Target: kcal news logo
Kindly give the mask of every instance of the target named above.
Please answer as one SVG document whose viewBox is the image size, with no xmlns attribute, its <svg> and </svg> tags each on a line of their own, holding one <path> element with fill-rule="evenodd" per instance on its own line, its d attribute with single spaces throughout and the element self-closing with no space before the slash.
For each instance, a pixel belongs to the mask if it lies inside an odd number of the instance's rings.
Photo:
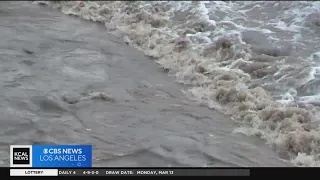
<svg viewBox="0 0 320 180">
<path fill-rule="evenodd" d="M 10 148 L 10 167 L 32 167 L 32 146 L 30 145 L 11 145 Z"/>
<path fill-rule="evenodd" d="M 70 167 L 92 167 L 92 145 L 15 145 L 10 147 L 11 167 Z"/>
</svg>

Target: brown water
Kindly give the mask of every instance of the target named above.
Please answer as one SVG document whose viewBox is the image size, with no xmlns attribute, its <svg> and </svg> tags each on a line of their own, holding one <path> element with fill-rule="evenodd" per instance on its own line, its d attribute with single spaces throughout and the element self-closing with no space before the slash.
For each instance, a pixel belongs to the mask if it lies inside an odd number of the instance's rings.
<svg viewBox="0 0 320 180">
<path fill-rule="evenodd" d="M 183 91 L 186 96 L 199 104 L 219 111 L 230 116 L 238 123 L 234 132 L 263 138 L 277 153 L 282 158 L 288 160 L 299 166 L 319 166 L 320 158 L 320 120 L 319 107 L 320 103 L 319 94 L 319 36 L 317 16 L 320 11 L 320 2 L 251 2 L 193 1 L 136 1 L 132 2 L 114 1 L 79 1 L 65 2 L 59 2 L 49 3 L 49 6 L 66 14 L 76 16 L 105 25 L 106 31 L 123 39 L 125 43 L 142 51 L 160 65 L 179 82 L 189 86 Z"/>
<path fill-rule="evenodd" d="M 145 57 L 143 53 L 128 46 L 120 39 L 108 34 L 101 25 L 83 21 L 63 14 L 49 8 L 36 6 L 28 2 L 0 2 L 0 36 L 1 41 L 0 72 L 0 97 L 1 101 L 0 110 L 0 166 L 9 166 L 9 145 L 20 144 L 93 144 L 93 166 L 255 166 L 291 166 L 291 164 L 278 159 L 275 153 L 259 138 L 232 133 L 236 125 L 229 117 L 188 100 L 180 90 L 187 88 L 174 82 L 152 59 Z"/>
</svg>

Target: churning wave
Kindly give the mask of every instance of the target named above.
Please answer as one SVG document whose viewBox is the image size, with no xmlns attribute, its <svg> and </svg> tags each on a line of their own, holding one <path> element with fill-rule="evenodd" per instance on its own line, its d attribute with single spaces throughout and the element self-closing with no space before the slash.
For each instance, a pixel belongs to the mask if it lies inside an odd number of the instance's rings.
<svg viewBox="0 0 320 180">
<path fill-rule="evenodd" d="M 320 54 L 319 49 L 320 35 L 320 2 L 242 2 L 194 1 L 68 1 L 46 2 L 36 1 L 33 3 L 50 5 L 68 15 L 73 15 L 88 20 L 105 24 L 106 31 L 124 39 L 127 44 L 143 51 L 146 55 L 151 57 L 166 70 L 170 76 L 175 76 L 178 82 L 189 85 L 189 89 L 184 92 L 189 98 L 194 99 L 198 103 L 231 115 L 233 120 L 237 121 L 239 125 L 234 132 L 254 136 L 259 136 L 267 141 L 277 152 L 282 159 L 289 160 L 298 166 L 320 166 L 320 107 Z"/>
</svg>

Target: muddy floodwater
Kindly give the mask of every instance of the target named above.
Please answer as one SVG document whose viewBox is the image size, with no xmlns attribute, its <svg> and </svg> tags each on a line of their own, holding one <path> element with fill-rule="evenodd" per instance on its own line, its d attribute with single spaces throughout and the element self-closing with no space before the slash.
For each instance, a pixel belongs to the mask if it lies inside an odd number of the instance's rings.
<svg viewBox="0 0 320 180">
<path fill-rule="evenodd" d="M 156 57 L 131 47 L 131 43 L 108 32 L 104 24 L 92 22 L 76 17 L 67 15 L 54 8 L 41 6 L 28 2 L 0 2 L 0 132 L 0 166 L 9 166 L 9 145 L 20 144 L 91 144 L 93 148 L 93 166 L 159 166 L 163 167 L 182 166 L 212 167 L 243 166 L 292 166 L 291 162 L 281 160 L 279 154 L 259 136 L 248 136 L 242 133 L 236 133 L 234 129 L 240 125 L 228 115 L 202 104 L 187 96 L 184 92 L 189 90 L 193 83 L 178 83 L 176 77 L 168 76 L 169 67 L 165 68 L 159 66 L 155 61 Z M 174 74 L 178 72 L 176 66 L 172 66 Z M 184 78 L 180 75 L 178 79 Z"/>
</svg>

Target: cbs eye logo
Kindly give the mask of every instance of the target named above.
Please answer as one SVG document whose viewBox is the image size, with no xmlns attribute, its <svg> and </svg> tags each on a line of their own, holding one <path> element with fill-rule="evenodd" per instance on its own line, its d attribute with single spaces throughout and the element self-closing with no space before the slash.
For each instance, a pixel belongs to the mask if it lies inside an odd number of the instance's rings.
<svg viewBox="0 0 320 180">
<path fill-rule="evenodd" d="M 14 145 L 10 146 L 10 167 L 32 167 L 32 149 L 31 145 Z"/>
</svg>

